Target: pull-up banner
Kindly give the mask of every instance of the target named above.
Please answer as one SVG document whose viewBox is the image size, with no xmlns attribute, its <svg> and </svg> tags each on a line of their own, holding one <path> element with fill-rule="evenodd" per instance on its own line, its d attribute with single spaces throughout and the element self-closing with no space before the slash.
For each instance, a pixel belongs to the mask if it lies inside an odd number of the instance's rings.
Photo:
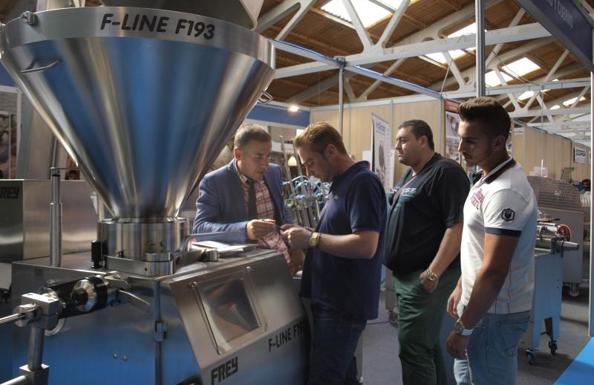
<svg viewBox="0 0 594 385">
<path fill-rule="evenodd" d="M 555 37 L 561 41 L 564 46 L 582 62 L 590 71 L 594 72 L 593 57 L 593 25 L 591 20 L 582 8 L 572 0 L 515 0 L 522 7 Z"/>
</svg>

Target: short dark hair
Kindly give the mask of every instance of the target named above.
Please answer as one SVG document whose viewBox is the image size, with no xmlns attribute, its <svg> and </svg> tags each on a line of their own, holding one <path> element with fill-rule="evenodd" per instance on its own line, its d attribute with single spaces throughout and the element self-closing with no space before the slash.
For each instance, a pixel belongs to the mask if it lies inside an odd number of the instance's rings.
<svg viewBox="0 0 594 385">
<path fill-rule="evenodd" d="M 503 106 L 493 98 L 487 97 L 477 97 L 463 102 L 459 107 L 459 113 L 462 120 L 468 122 L 479 122 L 485 133 L 491 137 L 502 136 L 507 140 L 510 134 L 511 122 L 510 116 Z"/>
<path fill-rule="evenodd" d="M 271 142 L 272 139 L 271 136 L 263 126 L 255 124 L 245 124 L 240 127 L 237 131 L 235 135 L 234 142 L 234 147 L 243 149 L 247 143 L 251 141 L 266 142 Z"/>
<path fill-rule="evenodd" d="M 411 128 L 412 132 L 417 139 L 423 136 L 427 137 L 428 145 L 431 150 L 434 150 L 434 144 L 433 135 L 432 131 L 430 127 L 425 121 L 421 120 L 409 120 L 402 123 L 399 128 Z"/>
<path fill-rule="evenodd" d="M 308 125 L 304 132 L 297 136 L 294 140 L 294 144 L 297 149 L 305 145 L 309 145 L 313 151 L 322 154 L 325 149 L 329 144 L 333 144 L 339 152 L 345 155 L 348 155 L 341 136 L 339 132 L 329 124 L 325 122 L 319 122 Z"/>
</svg>

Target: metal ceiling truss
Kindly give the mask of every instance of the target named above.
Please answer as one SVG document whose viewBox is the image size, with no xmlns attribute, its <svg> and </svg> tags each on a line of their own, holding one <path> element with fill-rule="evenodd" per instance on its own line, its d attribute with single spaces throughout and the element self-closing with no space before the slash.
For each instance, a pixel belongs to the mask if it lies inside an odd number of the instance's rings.
<svg viewBox="0 0 594 385">
<path fill-rule="evenodd" d="M 363 48 L 361 52 L 344 57 L 332 58 L 290 43 L 283 42 L 289 35 L 291 31 L 308 11 L 313 10 L 320 14 L 326 14 L 314 8 L 315 0 L 287 0 L 260 18 L 257 29 L 261 33 L 292 13 L 292 18 L 281 30 L 274 42 L 276 48 L 308 59 L 312 62 L 283 67 L 276 71 L 275 80 L 325 71 L 344 67 L 346 80 L 344 88 L 350 101 L 363 101 L 383 83 L 389 84 L 436 98 L 462 98 L 474 96 L 477 71 L 473 68 L 460 71 L 449 52 L 455 50 L 466 50 L 476 47 L 475 34 L 446 38 L 443 31 L 455 25 L 474 18 L 474 4 L 470 4 L 389 47 L 387 45 L 393 33 L 405 15 L 411 0 L 404 0 L 393 13 L 379 39 L 374 43 L 367 30 L 363 25 L 353 5 L 351 0 L 342 0 L 353 23 L 341 23 L 355 30 Z M 582 68 L 578 65 L 572 65 L 560 70 L 569 53 L 566 49 L 547 75 L 531 82 L 517 85 L 507 85 L 500 70 L 502 66 L 528 54 L 534 50 L 555 41 L 539 23 L 518 25 L 527 11 L 520 9 L 507 27 L 485 32 L 485 45 L 495 45 L 485 62 L 486 71 L 494 70 L 501 82 L 501 86 L 487 88 L 487 95 L 506 95 L 515 109 L 510 115 L 515 118 L 546 116 L 551 127 L 566 124 L 557 117 L 589 113 L 589 108 L 577 107 L 580 97 L 589 91 L 590 78 L 562 80 L 553 83 L 551 79 L 564 77 Z M 428 54 L 440 52 L 445 56 L 447 67 L 452 76 L 444 81 L 425 87 L 391 76 L 409 57 L 422 58 Z M 574 106 L 552 110 L 547 105 L 553 105 L 554 101 L 545 102 L 541 94 L 544 89 L 582 88 Z M 339 80 L 336 74 L 289 98 L 290 103 L 301 103 L 335 86 Z M 355 74 L 375 79 L 370 86 L 357 96 L 347 80 Z M 500 54 L 505 43 L 533 40 L 513 50 Z M 382 74 L 365 67 L 384 62 L 393 62 Z M 517 99 L 517 95 L 530 90 L 534 93 L 522 107 Z M 486 0 L 485 9 L 502 2 L 504 0 Z M 583 0 L 579 0 L 591 16 L 594 12 Z M 439 92 L 453 86 L 459 87 L 456 91 Z M 536 100 L 540 108 L 530 108 Z"/>
</svg>

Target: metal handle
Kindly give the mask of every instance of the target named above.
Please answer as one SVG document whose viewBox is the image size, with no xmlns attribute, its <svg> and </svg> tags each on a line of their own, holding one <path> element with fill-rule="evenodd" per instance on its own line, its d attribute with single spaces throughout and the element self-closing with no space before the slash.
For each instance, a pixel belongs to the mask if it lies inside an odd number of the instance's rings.
<svg viewBox="0 0 594 385">
<path fill-rule="evenodd" d="M 17 313 L 4 317 L 0 318 L 0 325 L 7 323 L 11 323 L 12 322 L 17 321 L 24 318 L 25 316 L 21 313 Z"/>
<path fill-rule="evenodd" d="M 23 74 L 31 73 L 35 72 L 44 71 L 52 68 L 59 64 L 62 61 L 59 59 L 57 59 L 52 62 L 44 66 L 37 67 L 33 67 L 34 63 L 33 63 L 27 68 L 20 71 Z"/>
</svg>

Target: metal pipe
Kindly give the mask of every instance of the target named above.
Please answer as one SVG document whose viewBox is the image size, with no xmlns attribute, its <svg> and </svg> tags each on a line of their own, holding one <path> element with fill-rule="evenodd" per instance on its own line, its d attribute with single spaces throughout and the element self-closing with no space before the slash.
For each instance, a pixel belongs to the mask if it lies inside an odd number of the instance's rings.
<svg viewBox="0 0 594 385">
<path fill-rule="evenodd" d="M 15 378 L 2 383 L 0 383 L 0 385 L 26 385 L 31 384 L 31 381 L 25 376 L 21 375 L 21 376 Z"/>
<path fill-rule="evenodd" d="M 591 297 L 594 295 L 594 276 L 594 258 L 592 255 L 594 252 L 594 245 L 591 240 L 594 233 L 594 223 L 592 223 L 592 218 L 594 214 L 594 206 L 590 202 L 590 212 L 588 213 L 590 216 L 590 294 L 588 297 L 588 304 L 590 316 L 588 318 L 588 334 L 590 337 L 594 337 L 594 298 Z M 590 73 L 590 164 L 594 166 L 594 152 L 591 150 L 594 149 L 594 73 Z M 594 180 L 594 168 L 590 166 L 590 180 Z"/>
<path fill-rule="evenodd" d="M 163 383 L 162 372 L 162 344 L 164 337 L 164 330 L 163 329 L 165 326 L 162 321 L 161 310 L 160 285 L 160 281 L 153 281 L 153 299 L 152 308 L 154 324 L 155 356 L 155 385 L 160 385 Z"/>
<path fill-rule="evenodd" d="M 365 76 L 399 87 L 433 97 L 437 99 L 441 99 L 441 94 L 434 90 L 416 84 L 392 77 L 383 74 L 358 65 L 352 65 L 345 62 L 344 67 L 346 71 Z M 303 57 L 339 68 L 341 67 L 340 61 L 321 54 L 312 50 L 307 49 L 298 45 L 282 41 L 273 40 L 272 43 L 277 49 Z"/>
<path fill-rule="evenodd" d="M 344 137 L 343 128 L 344 100 L 344 69 L 345 63 L 343 57 L 340 61 L 341 64 L 339 68 L 339 118 L 338 129 L 342 137 Z"/>
<path fill-rule="evenodd" d="M 7 323 L 11 323 L 12 322 L 17 321 L 24 318 L 24 315 L 20 313 L 16 313 L 5 317 L 0 318 L 0 325 Z"/>
<path fill-rule="evenodd" d="M 11 179 L 16 178 L 16 176 L 12 174 L 12 120 L 12 116 L 9 112 L 8 115 L 8 170 L 7 174 L 4 178 Z"/>
<path fill-rule="evenodd" d="M 367 68 L 356 65 L 351 65 L 347 63 L 344 70 L 357 74 L 368 77 L 402 88 L 432 97 L 436 99 L 442 99 L 440 92 L 419 85 L 400 79 L 385 75 L 382 73 L 371 70 Z"/>
<path fill-rule="evenodd" d="M 62 222 L 62 205 L 60 195 L 60 170 L 55 167 L 51 167 L 50 171 L 51 177 L 51 192 L 50 215 L 50 265 L 56 267 L 61 267 L 62 250 L 62 246 L 61 242 L 62 232 L 61 226 Z"/>
<path fill-rule="evenodd" d="M 288 165 L 289 159 L 289 157 L 287 153 L 285 145 L 283 135 L 278 138 L 280 139 L 280 143 L 281 151 L 283 155 L 283 158 L 287 179 L 289 182 L 291 196 L 292 195 L 296 194 L 295 193 L 293 185 L 291 182 L 292 178 L 289 163 Z"/>
<path fill-rule="evenodd" d="M 476 35 L 476 96 L 478 97 L 485 96 L 485 57 L 484 53 L 485 49 L 484 17 L 484 5 L 483 0 L 475 0 L 475 15 L 477 32 Z"/>
<path fill-rule="evenodd" d="M 293 143 L 293 153 L 297 161 L 297 165 L 298 173 L 299 176 L 303 176 L 303 172 L 301 166 L 300 158 L 299 158 L 295 144 L 294 140 Z"/>
<path fill-rule="evenodd" d="M 42 361 L 44 341 L 44 329 L 43 329 L 32 324 L 29 342 L 28 359 L 28 366 L 29 370 L 34 371 L 42 369 Z"/>
</svg>

